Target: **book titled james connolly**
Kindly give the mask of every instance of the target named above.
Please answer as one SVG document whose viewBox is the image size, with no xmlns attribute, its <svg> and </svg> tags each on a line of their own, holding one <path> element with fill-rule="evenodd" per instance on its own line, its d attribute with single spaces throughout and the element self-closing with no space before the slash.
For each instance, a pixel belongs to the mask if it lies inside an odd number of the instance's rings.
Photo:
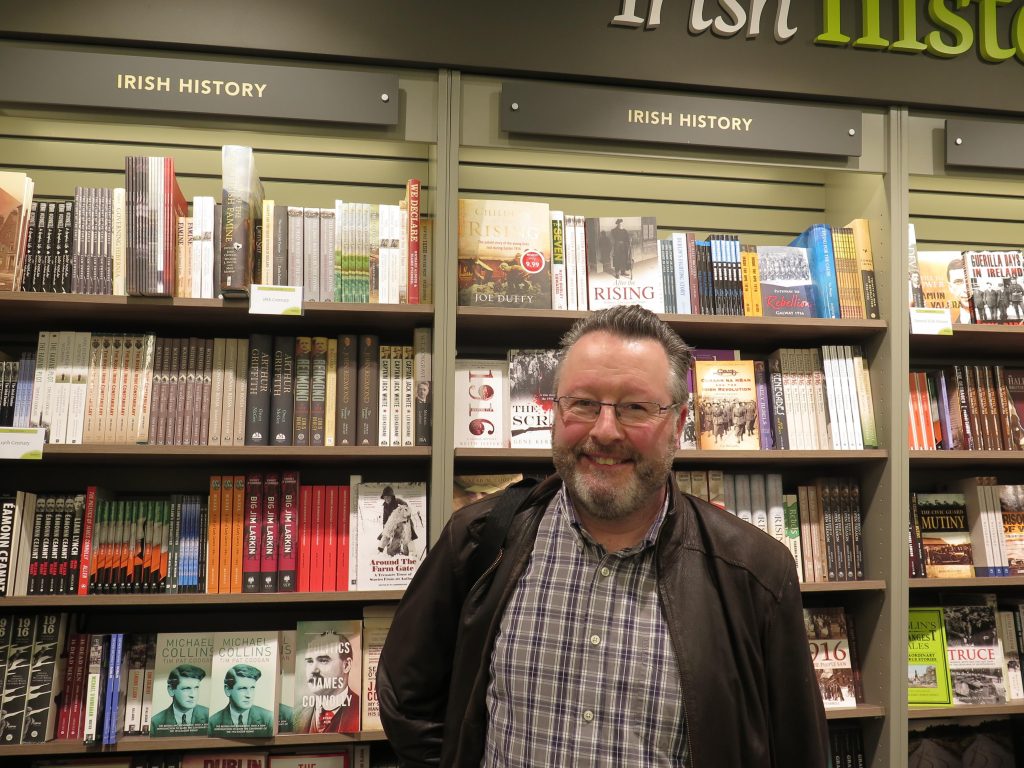
<svg viewBox="0 0 1024 768">
<path fill-rule="evenodd" d="M 294 705 L 292 719 L 292 731 L 296 733 L 353 733 L 360 730 L 360 697 L 362 690 L 362 671 L 361 620 L 301 621 L 296 624 L 295 639 Z"/>
<path fill-rule="evenodd" d="M 721 449 L 758 450 L 760 446 L 754 362 L 749 360 L 716 361 L 710 360 L 696 360 L 694 365 L 697 417 L 700 431 L 699 444 L 700 449 Z"/>
<path fill-rule="evenodd" d="M 471 199 L 459 199 L 458 285 L 460 305 L 479 307 L 514 307 L 532 309 L 552 309 L 550 209 L 546 203 Z"/>
<path fill-rule="evenodd" d="M 974 322 L 985 324 L 1011 324 L 1018 325 L 1024 322 L 1024 251 L 1015 250 L 997 251 L 965 251 L 963 255 L 971 301 L 972 318 Z"/>
<path fill-rule="evenodd" d="M 665 312 L 663 280 L 657 241 L 657 226 L 655 217 L 634 217 L 589 217 L 585 219 L 586 253 L 589 309 L 593 311 L 624 304 L 638 304 L 656 313 Z"/>
<path fill-rule="evenodd" d="M 269 737 L 276 734 L 278 729 L 277 703 L 279 691 L 279 633 L 275 631 L 257 631 L 253 632 L 215 632 L 210 686 L 211 696 L 209 724 L 209 735 L 231 738 Z"/>
<path fill-rule="evenodd" d="M 152 715 L 150 723 L 150 735 L 156 737 L 206 735 L 208 730 L 210 694 L 212 682 L 211 677 L 214 637 L 214 633 L 162 633 L 157 636 L 154 674 Z"/>
<path fill-rule="evenodd" d="M 356 494 L 357 556 L 357 590 L 400 589 L 408 585 L 424 557 L 427 539 L 426 521 L 427 517 L 426 483 L 421 482 L 396 482 L 392 483 L 361 483 L 352 491 Z"/>
<path fill-rule="evenodd" d="M 550 448 L 555 403 L 551 398 L 554 392 L 554 377 L 557 360 L 557 350 L 538 350 L 510 349 L 508 353 L 509 383 L 509 440 L 511 448 Z"/>
</svg>

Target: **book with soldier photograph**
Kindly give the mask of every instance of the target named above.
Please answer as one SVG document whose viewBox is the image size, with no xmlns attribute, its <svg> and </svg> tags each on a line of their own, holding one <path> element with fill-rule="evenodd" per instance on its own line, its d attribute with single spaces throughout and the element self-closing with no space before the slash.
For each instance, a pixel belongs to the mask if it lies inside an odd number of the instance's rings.
<svg viewBox="0 0 1024 768">
<path fill-rule="evenodd" d="M 657 226 L 655 217 L 627 217 L 589 217 L 585 219 L 586 257 L 589 309 L 593 311 L 620 305 L 638 304 L 655 313 L 665 312 L 664 287 L 657 237 Z"/>
<path fill-rule="evenodd" d="M 511 448 L 537 448 L 546 449 L 551 447 L 551 431 L 554 413 L 554 375 L 557 362 L 557 350 L 537 350 L 509 349 L 508 354 L 509 378 L 509 406 L 508 419 L 509 443 Z"/>
<path fill-rule="evenodd" d="M 477 307 L 544 309 L 552 309 L 551 242 L 550 208 L 546 203 L 495 200 L 459 199 L 458 278 L 459 305 Z"/>
<path fill-rule="evenodd" d="M 360 730 L 361 660 L 361 620 L 350 620 L 298 622 L 295 634 L 294 701 L 291 729 L 294 733 L 355 733 Z"/>
<path fill-rule="evenodd" d="M 704 449 L 759 450 L 760 442 L 756 403 L 757 399 L 753 360 L 720 361 L 696 360 L 694 364 L 695 389 L 696 393 L 695 405 L 698 410 L 696 421 L 699 426 L 699 448 Z"/>
<path fill-rule="evenodd" d="M 279 690 L 279 634 L 277 630 L 246 632 L 214 632 L 214 649 L 211 669 L 209 735 L 228 738 L 263 738 L 275 735 L 278 729 L 277 703 Z"/>
<path fill-rule="evenodd" d="M 816 607 L 803 609 L 805 626 L 814 669 L 825 709 L 853 708 L 858 704 L 856 690 L 855 675 L 848 623 L 849 619 L 843 607 Z"/>
<path fill-rule="evenodd" d="M 997 251 L 964 251 L 963 258 L 967 273 L 967 285 L 970 296 L 973 322 L 983 324 L 1009 324 L 1016 325 L 1024 323 L 1024 251 L 1015 250 Z"/>
<path fill-rule="evenodd" d="M 356 494 L 356 530 L 358 553 L 356 567 L 357 578 L 356 590 L 404 589 L 409 583 L 425 556 L 427 537 L 426 520 L 427 516 L 426 484 L 421 482 L 395 482 L 391 483 L 360 483 L 352 492 Z"/>
<path fill-rule="evenodd" d="M 761 299 L 763 316 L 804 317 L 814 317 L 813 290 L 806 248 L 791 246 L 757 246 L 757 253 Z"/>
<path fill-rule="evenodd" d="M 947 597 L 943 606 L 943 615 L 948 663 L 955 704 L 1002 704 L 1006 701 L 1003 671 L 1003 656 L 998 638 L 995 595 L 964 593 Z"/>
<path fill-rule="evenodd" d="M 925 574 L 928 578 L 957 578 L 974 576 L 973 555 L 965 496 L 960 493 L 925 493 L 917 492 L 912 494 L 912 513 L 915 518 L 915 526 L 919 527 L 924 558 Z"/>
<path fill-rule="evenodd" d="M 150 735 L 156 737 L 206 735 L 208 731 L 211 682 L 210 680 L 214 637 L 213 633 L 160 633 L 157 637 L 153 692 L 152 716 L 150 722 Z"/>
</svg>

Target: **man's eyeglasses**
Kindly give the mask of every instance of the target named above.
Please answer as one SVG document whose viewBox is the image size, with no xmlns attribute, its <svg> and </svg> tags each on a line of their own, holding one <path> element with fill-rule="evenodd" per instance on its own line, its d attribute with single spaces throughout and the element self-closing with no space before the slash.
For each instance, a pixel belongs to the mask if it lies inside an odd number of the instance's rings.
<svg viewBox="0 0 1024 768">
<path fill-rule="evenodd" d="M 643 426 L 656 422 L 668 411 L 678 407 L 680 403 L 671 403 L 667 405 L 644 401 L 626 401 L 615 403 L 602 402 L 592 399 L 568 396 L 554 398 L 564 418 L 569 421 L 591 423 L 597 420 L 603 407 L 607 406 L 613 408 L 617 419 L 622 426 Z"/>
</svg>

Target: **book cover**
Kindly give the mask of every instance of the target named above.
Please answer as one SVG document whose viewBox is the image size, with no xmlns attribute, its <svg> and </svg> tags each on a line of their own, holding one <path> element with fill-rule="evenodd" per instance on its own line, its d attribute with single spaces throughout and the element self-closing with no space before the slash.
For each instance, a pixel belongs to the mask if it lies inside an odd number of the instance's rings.
<svg viewBox="0 0 1024 768">
<path fill-rule="evenodd" d="M 296 733 L 355 733 L 360 730 L 361 658 L 361 622 L 357 619 L 330 621 L 299 621 L 295 631 L 295 694 L 291 730 Z"/>
<path fill-rule="evenodd" d="M 760 281 L 760 292 L 763 317 L 815 317 L 813 292 L 806 248 L 789 246 L 757 246 L 757 259 Z"/>
<path fill-rule="evenodd" d="M 825 709 L 853 708 L 857 706 L 857 702 L 847 614 L 842 607 L 817 607 L 803 609 L 804 619 L 812 661 Z"/>
<path fill-rule="evenodd" d="M 1002 394 L 1000 400 L 1003 405 L 1001 414 L 1008 445 L 1010 450 L 1024 450 L 1024 424 L 1022 420 L 1024 416 L 1024 369 L 1003 368 L 1000 383 Z"/>
<path fill-rule="evenodd" d="M 792 246 L 802 247 L 807 249 L 814 299 L 813 303 L 816 317 L 829 318 L 837 318 L 841 317 L 835 257 L 832 241 L 832 227 L 826 224 L 815 224 L 808 228 L 789 244 Z"/>
<path fill-rule="evenodd" d="M 361 727 L 363 731 L 383 731 L 377 688 L 377 672 L 381 653 L 394 616 L 395 606 L 366 606 L 363 613 L 362 658 L 362 673 L 364 688 L 362 700 Z"/>
<path fill-rule="evenodd" d="M 972 323 L 970 311 L 970 297 L 962 253 L 958 251 L 919 251 L 917 253 L 917 269 L 910 272 L 909 279 L 909 294 L 912 307 L 917 307 L 950 310 L 952 323 Z"/>
<path fill-rule="evenodd" d="M 965 496 L 960 493 L 915 493 L 916 512 L 920 526 L 921 544 L 924 556 L 925 574 L 928 578 L 954 578 L 974 576 L 973 553 Z"/>
<path fill-rule="evenodd" d="M 34 185 L 32 179 L 22 172 L 0 172 L 0 291 L 12 291 L 21 286 L 21 277 L 23 270 L 23 260 L 27 238 L 29 214 L 31 210 Z"/>
<path fill-rule="evenodd" d="M 214 647 L 214 633 L 161 633 L 157 635 L 154 674 L 152 715 L 150 721 L 150 735 L 154 737 L 207 735 L 210 715 L 211 687 L 217 683 L 210 678 Z"/>
<path fill-rule="evenodd" d="M 1024 485 L 1000 485 L 997 489 L 1002 521 L 1003 541 L 1005 545 L 1006 563 L 1009 569 L 1009 575 L 1024 575 Z"/>
<path fill-rule="evenodd" d="M 215 632 L 213 638 L 213 652 L 210 687 L 209 735 L 230 738 L 272 737 L 277 731 L 277 705 L 279 686 L 279 639 L 277 631 L 257 631 L 253 632 Z"/>
<path fill-rule="evenodd" d="M 638 304 L 656 313 L 665 313 L 664 285 L 658 247 L 656 218 L 652 217 L 593 217 L 585 219 L 586 255 L 589 310 L 593 311 L 618 305 Z"/>
<path fill-rule="evenodd" d="M 952 691 L 947 658 L 943 613 L 941 608 L 913 607 L 909 609 L 908 630 L 908 704 L 913 705 L 925 705 L 930 706 L 949 705 L 953 704 Z"/>
<path fill-rule="evenodd" d="M 955 704 L 1000 704 L 1006 702 L 1003 675 L 1003 657 L 998 641 L 995 602 L 995 596 L 983 594 L 963 594 L 955 596 L 955 601 L 943 606 L 943 614 L 947 656 Z"/>
<path fill-rule="evenodd" d="M 255 228 L 262 214 L 262 186 L 256 172 L 252 147 L 225 144 L 222 148 L 222 181 L 221 234 L 218 255 L 220 273 L 219 292 L 226 296 L 247 296 L 253 279 L 256 255 Z"/>
<path fill-rule="evenodd" d="M 20 743 L 23 730 L 25 707 L 28 692 L 33 643 L 38 617 L 29 615 L 16 615 L 13 620 L 7 658 L 6 672 L 0 709 L 0 744 L 8 745 Z"/>
<path fill-rule="evenodd" d="M 504 361 L 469 359 L 456 359 L 454 377 L 455 404 L 454 409 L 454 448 L 503 448 L 507 446 L 506 411 L 508 399 L 508 363 Z"/>
<path fill-rule="evenodd" d="M 458 280 L 459 304 L 463 306 L 486 307 L 513 307 L 535 309 L 552 309 L 550 210 L 546 203 L 493 200 L 459 199 Z"/>
<path fill-rule="evenodd" d="M 701 449 L 759 450 L 760 442 L 757 413 L 757 397 L 753 361 L 747 360 L 721 361 L 695 360 L 694 369 Z"/>
<path fill-rule="evenodd" d="M 63 613 L 47 613 L 36 616 L 31 658 L 29 668 L 21 743 L 42 743 L 53 738 L 57 722 L 57 707 L 64 677 L 64 662 L 62 658 L 68 615 Z"/>
<path fill-rule="evenodd" d="M 536 448 L 549 449 L 551 445 L 551 430 L 554 414 L 554 376 L 557 363 L 557 350 L 548 350 L 509 349 L 508 353 L 509 389 L 508 427 L 510 448 Z"/>
<path fill-rule="evenodd" d="M 414 405 L 414 440 L 416 446 L 431 446 L 433 423 L 432 369 L 432 329 L 428 327 L 417 327 L 413 333 L 413 359 L 415 400 Z"/>
<path fill-rule="evenodd" d="M 292 721 L 294 713 L 295 687 L 296 631 L 293 629 L 279 631 L 279 666 L 278 701 L 277 709 L 278 717 L 278 733 L 290 733 L 292 729 Z"/>
<path fill-rule="evenodd" d="M 984 324 L 1005 324 L 1018 325 L 1024 322 L 1024 251 L 1016 250 L 964 251 L 963 259 L 967 272 L 967 283 L 970 296 L 973 322 Z"/>
<path fill-rule="evenodd" d="M 362 483 L 353 491 L 356 495 L 357 559 L 357 590 L 400 589 L 406 587 L 425 556 L 427 537 L 426 523 L 427 517 L 426 483 L 421 482 L 397 482 L 393 483 Z"/>
</svg>

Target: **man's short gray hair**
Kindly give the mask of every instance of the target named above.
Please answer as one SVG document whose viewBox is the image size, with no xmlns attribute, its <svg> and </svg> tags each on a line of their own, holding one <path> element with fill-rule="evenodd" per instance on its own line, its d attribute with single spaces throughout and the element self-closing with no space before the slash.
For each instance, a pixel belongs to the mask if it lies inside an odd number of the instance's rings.
<svg viewBox="0 0 1024 768">
<path fill-rule="evenodd" d="M 555 377 L 555 388 L 557 393 L 563 363 L 570 348 L 585 335 L 603 331 L 624 339 L 650 339 L 659 343 L 665 351 L 669 362 L 671 375 L 668 383 L 673 402 L 686 405 L 688 392 L 688 374 L 691 364 L 691 349 L 671 327 L 665 323 L 654 313 L 638 305 L 614 307 L 593 312 L 576 321 L 567 333 L 561 338 Z"/>
</svg>

